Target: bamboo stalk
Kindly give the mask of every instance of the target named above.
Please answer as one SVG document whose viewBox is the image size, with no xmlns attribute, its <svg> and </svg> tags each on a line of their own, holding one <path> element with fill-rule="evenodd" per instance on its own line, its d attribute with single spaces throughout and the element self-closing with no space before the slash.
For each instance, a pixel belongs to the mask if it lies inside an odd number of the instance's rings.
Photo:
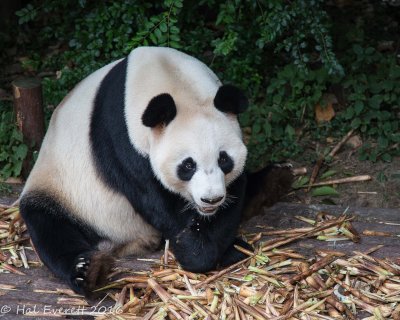
<svg viewBox="0 0 400 320">
<path fill-rule="evenodd" d="M 334 157 L 347 140 L 350 138 L 354 131 L 354 129 L 351 129 L 340 141 L 331 151 L 328 155 L 328 157 Z"/>
<path fill-rule="evenodd" d="M 293 167 L 292 172 L 294 176 L 298 176 L 307 174 L 307 168 L 305 167 L 301 167 L 299 168 L 294 168 Z"/>
<path fill-rule="evenodd" d="M 333 255 L 329 255 L 321 259 L 299 274 L 297 274 L 289 279 L 288 278 L 287 283 L 292 284 L 301 280 L 316 272 L 321 269 L 330 264 L 337 259 L 337 257 Z"/>
<path fill-rule="evenodd" d="M 309 192 L 313 185 L 315 181 L 321 167 L 325 160 L 325 158 L 324 156 L 320 156 L 316 162 L 316 163 L 311 174 L 311 176 L 308 185 L 303 187 L 307 187 L 307 192 Z"/>
<path fill-rule="evenodd" d="M 373 178 L 369 175 L 362 175 L 358 176 L 344 178 L 336 179 L 324 181 L 323 182 L 313 183 L 310 187 L 322 186 L 329 185 L 339 184 L 355 182 L 359 182 L 371 180 Z M 310 186 L 301 186 L 298 188 L 303 188 L 308 187 Z"/>
<path fill-rule="evenodd" d="M 227 273 L 235 269 L 241 265 L 249 260 L 250 260 L 251 257 L 248 257 L 220 271 L 212 276 L 209 277 L 205 280 L 195 285 L 194 288 L 196 289 L 204 287 L 205 285 L 213 281 L 214 281 Z"/>
<path fill-rule="evenodd" d="M 242 301 L 239 299 L 235 298 L 234 300 L 238 306 L 244 310 L 244 311 L 252 316 L 257 319 L 264 320 L 268 318 L 268 315 L 263 312 L 263 313 L 251 306 L 246 304 Z"/>
<path fill-rule="evenodd" d="M 338 219 L 333 221 L 329 221 L 323 225 L 316 227 L 309 231 L 287 239 L 279 241 L 270 245 L 262 247 L 262 251 L 264 252 L 295 241 L 299 239 L 313 235 L 319 232 L 327 229 L 333 226 L 340 225 L 340 224 L 349 219 L 345 216 L 343 216 L 338 218 Z"/>
<path fill-rule="evenodd" d="M 308 187 L 307 191 L 309 191 L 311 187 L 313 187 L 315 181 L 319 171 L 325 160 L 325 157 L 322 155 L 317 161 L 315 166 L 314 166 Z M 353 133 L 355 129 L 351 129 L 339 142 L 331 151 L 328 155 L 329 158 L 333 158 L 343 145 L 350 137 Z"/>
<path fill-rule="evenodd" d="M 168 258 L 169 254 L 168 256 L 169 246 L 169 241 L 167 238 L 165 241 L 164 256 L 164 264 L 167 265 L 168 263 Z"/>
</svg>

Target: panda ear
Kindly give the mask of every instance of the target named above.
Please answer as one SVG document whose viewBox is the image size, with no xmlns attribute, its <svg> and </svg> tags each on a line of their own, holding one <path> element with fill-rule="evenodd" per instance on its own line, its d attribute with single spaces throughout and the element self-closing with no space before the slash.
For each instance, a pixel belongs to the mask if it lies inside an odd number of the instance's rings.
<svg viewBox="0 0 400 320">
<path fill-rule="evenodd" d="M 171 95 L 167 93 L 164 93 L 159 95 L 152 98 L 142 116 L 142 123 L 148 127 L 153 128 L 159 125 L 167 125 L 175 118 L 177 111 L 175 103 Z"/>
<path fill-rule="evenodd" d="M 232 85 L 222 85 L 218 90 L 214 99 L 214 104 L 217 109 L 223 112 L 238 114 L 244 112 L 247 108 L 249 103 L 247 98 L 243 92 L 238 88 Z"/>
</svg>

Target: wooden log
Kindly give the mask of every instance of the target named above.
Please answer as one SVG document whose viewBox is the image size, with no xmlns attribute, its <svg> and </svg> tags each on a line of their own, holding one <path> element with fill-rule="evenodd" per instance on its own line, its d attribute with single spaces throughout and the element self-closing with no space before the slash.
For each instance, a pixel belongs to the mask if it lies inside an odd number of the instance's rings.
<svg viewBox="0 0 400 320">
<path fill-rule="evenodd" d="M 32 78 L 27 79 L 19 79 L 12 82 L 14 101 L 14 111 L 16 115 L 17 125 L 23 136 L 23 140 L 29 149 L 28 155 L 23 164 L 22 169 L 22 175 L 25 179 L 28 175 L 32 166 L 33 152 L 39 150 L 42 141 L 45 133 L 44 115 L 42 97 L 42 89 L 40 80 Z"/>
</svg>

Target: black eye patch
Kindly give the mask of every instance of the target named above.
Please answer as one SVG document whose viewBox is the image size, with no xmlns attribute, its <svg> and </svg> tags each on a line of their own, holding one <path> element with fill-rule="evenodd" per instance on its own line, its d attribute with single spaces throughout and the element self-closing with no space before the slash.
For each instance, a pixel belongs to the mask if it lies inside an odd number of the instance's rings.
<svg viewBox="0 0 400 320">
<path fill-rule="evenodd" d="M 227 174 L 233 170 L 234 164 L 233 160 L 225 151 L 221 151 L 219 155 L 218 164 L 221 169 L 224 173 L 225 174 Z"/>
<path fill-rule="evenodd" d="M 189 181 L 192 177 L 196 171 L 196 162 L 190 157 L 182 161 L 182 163 L 178 166 L 177 170 L 177 174 L 180 179 L 184 181 Z"/>
</svg>

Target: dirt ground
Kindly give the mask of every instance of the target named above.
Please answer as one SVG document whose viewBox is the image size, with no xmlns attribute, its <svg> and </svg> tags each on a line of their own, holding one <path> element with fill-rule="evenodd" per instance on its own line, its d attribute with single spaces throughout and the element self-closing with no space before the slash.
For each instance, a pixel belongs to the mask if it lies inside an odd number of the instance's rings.
<svg viewBox="0 0 400 320">
<path fill-rule="evenodd" d="M 322 166 L 319 175 L 320 177 L 325 172 L 329 170 L 337 171 L 334 175 L 325 180 L 329 180 L 362 175 L 370 175 L 372 180 L 361 182 L 356 182 L 333 185 L 340 195 L 336 196 L 311 196 L 311 192 L 306 192 L 305 188 L 292 191 L 285 197 L 281 200 L 287 202 L 309 204 L 326 204 L 356 207 L 387 208 L 400 208 L 400 158 L 394 158 L 391 163 L 381 162 L 373 163 L 369 161 L 359 161 L 356 153 L 351 148 L 344 146 L 343 151 L 338 153 L 331 162 Z M 307 167 L 307 176 L 310 176 L 315 163 L 306 160 L 307 154 L 305 154 L 297 161 L 291 161 L 295 167 Z M 316 182 L 324 181 L 317 178 Z"/>
</svg>

